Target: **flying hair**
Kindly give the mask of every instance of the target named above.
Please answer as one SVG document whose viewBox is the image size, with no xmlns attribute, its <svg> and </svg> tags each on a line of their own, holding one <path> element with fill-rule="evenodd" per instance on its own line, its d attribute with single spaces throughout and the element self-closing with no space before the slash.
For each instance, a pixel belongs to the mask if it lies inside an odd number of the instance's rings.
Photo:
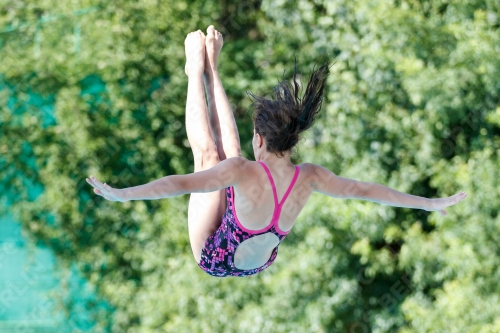
<svg viewBox="0 0 500 333">
<path fill-rule="evenodd" d="M 250 92 L 246 92 L 253 101 L 251 106 L 254 110 L 252 117 L 256 133 L 260 134 L 266 140 L 266 151 L 275 153 L 279 157 L 283 157 L 285 152 L 290 150 L 298 144 L 300 134 L 311 127 L 316 117 L 321 109 L 325 84 L 328 74 L 329 67 L 327 62 L 315 70 L 316 64 L 313 68 L 304 93 L 302 97 L 299 97 L 300 87 L 296 80 L 297 70 L 296 58 L 295 60 L 293 78 L 292 82 L 285 80 L 283 75 L 283 81 L 278 81 L 278 85 L 274 87 L 273 98 L 272 100 L 257 96 Z"/>
</svg>

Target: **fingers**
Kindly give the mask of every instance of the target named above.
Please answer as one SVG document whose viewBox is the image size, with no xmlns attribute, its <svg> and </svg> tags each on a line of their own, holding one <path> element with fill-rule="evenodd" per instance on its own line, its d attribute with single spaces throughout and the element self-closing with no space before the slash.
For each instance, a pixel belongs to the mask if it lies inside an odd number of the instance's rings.
<svg viewBox="0 0 500 333">
<path fill-rule="evenodd" d="M 465 192 L 461 192 L 457 194 L 453 196 L 452 196 L 454 203 L 457 203 L 464 199 L 467 195 Z"/>
<path fill-rule="evenodd" d="M 446 198 L 442 198 L 444 199 L 444 203 L 448 206 L 456 204 L 465 198 L 468 195 L 464 192 L 461 192 Z"/>
<path fill-rule="evenodd" d="M 94 189 L 93 190 L 95 194 L 103 196 L 105 195 L 100 191 L 98 187 L 92 179 L 86 178 L 86 181 L 92 186 L 93 186 Z"/>
<path fill-rule="evenodd" d="M 86 178 L 86 180 L 90 185 L 94 187 L 94 193 L 101 196 L 107 200 L 112 201 L 120 201 L 120 199 L 116 194 L 114 189 L 105 183 L 103 184 L 96 179 L 94 178 L 96 177 L 91 176 L 90 178 Z"/>
<path fill-rule="evenodd" d="M 105 189 L 104 185 L 95 178 L 96 177 L 91 176 L 91 180 L 93 185 L 102 192 L 106 190 Z"/>
<path fill-rule="evenodd" d="M 95 188 L 97 188 L 97 187 L 93 181 L 92 179 L 93 177 L 91 176 L 90 178 L 86 178 L 86 180 L 89 184 Z"/>
<path fill-rule="evenodd" d="M 465 192 L 461 192 L 459 193 L 458 193 L 445 199 L 444 204 L 445 202 L 444 207 L 446 207 L 457 204 L 458 203 L 466 197 L 467 197 L 467 194 Z M 442 209 L 438 211 L 440 212 L 442 216 L 446 216 L 447 214 L 447 212 L 443 209 Z"/>
<path fill-rule="evenodd" d="M 105 183 L 103 184 L 96 179 L 94 178 L 96 177 L 91 176 L 91 177 L 86 179 L 88 183 L 94 187 L 94 192 L 97 194 L 102 195 L 104 196 L 107 192 L 106 188 L 109 186 Z M 98 191 L 99 193 L 95 192 Z"/>
</svg>

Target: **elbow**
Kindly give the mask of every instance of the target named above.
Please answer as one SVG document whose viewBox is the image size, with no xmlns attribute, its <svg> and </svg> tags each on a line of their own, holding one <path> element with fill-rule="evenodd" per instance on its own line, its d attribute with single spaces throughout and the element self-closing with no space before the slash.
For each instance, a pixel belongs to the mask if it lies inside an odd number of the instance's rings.
<svg viewBox="0 0 500 333">
<path fill-rule="evenodd" d="M 358 181 L 352 180 L 344 189 L 343 193 L 343 197 L 347 199 L 361 199 L 365 200 L 371 197 L 373 193 L 373 189 L 376 184 L 372 183 Z"/>
<path fill-rule="evenodd" d="M 171 175 L 163 178 L 162 191 L 162 196 L 163 198 L 167 198 L 177 196 L 184 194 L 189 193 L 186 188 L 186 185 L 184 179 L 178 175 Z"/>
<path fill-rule="evenodd" d="M 375 200 L 376 195 L 374 193 L 378 193 L 377 186 L 379 186 L 379 184 L 370 182 L 358 182 L 356 185 L 357 190 L 356 191 L 356 198 L 364 200 Z"/>
</svg>

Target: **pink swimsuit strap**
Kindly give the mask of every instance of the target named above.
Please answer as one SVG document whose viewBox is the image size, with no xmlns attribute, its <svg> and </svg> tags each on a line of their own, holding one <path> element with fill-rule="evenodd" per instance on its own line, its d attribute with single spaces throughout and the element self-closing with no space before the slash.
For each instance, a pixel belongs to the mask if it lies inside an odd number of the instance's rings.
<svg viewBox="0 0 500 333">
<path fill-rule="evenodd" d="M 271 184 L 274 196 L 275 205 L 275 209 L 271 223 L 272 225 L 274 222 L 278 230 L 278 225 L 277 225 L 281 211 L 281 209 L 288 196 L 294 185 L 298 177 L 300 169 L 299 166 L 295 166 L 295 173 L 290 185 L 289 186 L 284 196 L 281 201 L 282 202 L 278 202 L 277 192 L 276 189 L 274 181 L 270 172 L 267 166 L 262 161 L 258 161 L 264 168 L 267 174 Z"/>
</svg>

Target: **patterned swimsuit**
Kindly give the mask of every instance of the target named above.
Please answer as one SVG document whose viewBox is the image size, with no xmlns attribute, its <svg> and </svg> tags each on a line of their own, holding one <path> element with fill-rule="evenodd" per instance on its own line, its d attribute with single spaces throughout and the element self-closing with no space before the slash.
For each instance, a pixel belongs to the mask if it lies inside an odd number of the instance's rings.
<svg viewBox="0 0 500 333">
<path fill-rule="evenodd" d="M 231 186 L 226 188 L 227 208 L 223 216 L 221 225 L 213 234 L 209 236 L 202 250 L 201 259 L 198 265 L 202 269 L 207 273 L 213 276 L 221 277 L 230 276 L 246 276 L 258 273 L 271 265 L 274 261 L 277 255 L 279 245 L 289 232 L 284 232 L 279 229 L 278 223 L 281 209 L 297 179 L 300 169 L 297 165 L 294 177 L 281 202 L 278 203 L 277 193 L 273 179 L 269 170 L 263 162 L 259 161 L 265 170 L 272 186 L 274 196 L 275 208 L 272 220 L 268 226 L 259 230 L 249 230 L 242 226 L 237 217 L 234 202 L 234 188 Z M 238 245 L 249 238 L 269 232 L 275 234 L 279 239 L 279 243 L 274 249 L 268 261 L 260 267 L 253 269 L 245 270 L 236 268 L 234 264 L 234 255 Z"/>
</svg>

